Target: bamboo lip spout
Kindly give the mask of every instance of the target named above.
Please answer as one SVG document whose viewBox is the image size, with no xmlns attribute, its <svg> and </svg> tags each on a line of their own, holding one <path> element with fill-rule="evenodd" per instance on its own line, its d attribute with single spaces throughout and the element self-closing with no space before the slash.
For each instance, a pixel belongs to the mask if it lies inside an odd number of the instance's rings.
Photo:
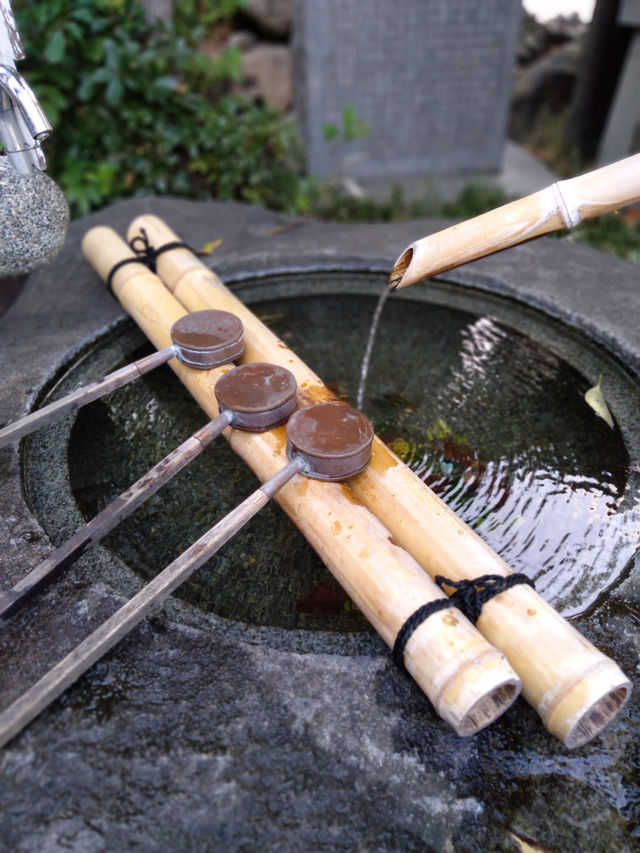
<svg viewBox="0 0 640 853">
<path fill-rule="evenodd" d="M 573 228 L 583 221 L 620 208 L 640 200 L 640 153 L 618 162 L 574 178 L 559 181 L 537 192 L 413 242 L 404 250 L 395 263 L 388 282 L 390 289 L 400 289 L 424 279 L 482 257 L 557 230 Z"/>
<path fill-rule="evenodd" d="M 393 289 L 400 288 L 404 286 L 402 282 L 405 275 L 412 262 L 414 252 L 412 247 L 410 245 L 400 256 L 396 261 L 390 275 L 389 282 L 389 287 Z"/>
</svg>

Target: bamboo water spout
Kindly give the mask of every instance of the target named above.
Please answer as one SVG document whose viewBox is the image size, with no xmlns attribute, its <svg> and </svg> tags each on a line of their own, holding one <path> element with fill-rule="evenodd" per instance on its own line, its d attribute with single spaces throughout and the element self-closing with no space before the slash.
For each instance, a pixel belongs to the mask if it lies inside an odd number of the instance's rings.
<svg viewBox="0 0 640 853">
<path fill-rule="evenodd" d="M 575 747 L 591 739 L 614 718 L 630 694 L 631 684 L 620 668 L 585 639 L 530 587 L 518 584 L 484 604 L 477 626 L 492 644 L 503 651 L 523 681 L 523 695 L 539 713 L 545 726 L 569 747 Z M 385 525 L 396 543 L 408 552 L 433 578 L 441 574 L 455 581 L 470 580 L 486 574 L 510 576 L 508 565 L 444 504 L 419 478 L 376 437 L 371 463 L 365 471 L 348 481 L 352 493 Z M 233 312 L 242 319 L 245 330 L 245 359 L 268 360 L 289 368 L 298 380 L 300 406 L 334 398 L 331 392 L 312 371 L 245 306 L 193 253 L 180 247 L 162 254 L 158 259 L 158 273 L 185 308 L 192 311 L 215 307 Z M 153 215 L 138 217 L 127 232 L 130 239 L 144 230 L 152 246 L 156 248 L 180 239 L 166 224 Z"/>
<path fill-rule="evenodd" d="M 557 182 L 545 189 L 413 242 L 404 250 L 395 263 L 389 278 L 389 287 L 401 289 L 421 280 L 517 244 L 563 228 L 571 229 L 581 222 L 640 200 L 640 153 L 626 159 L 574 178 Z"/>
<path fill-rule="evenodd" d="M 392 647 L 404 622 L 426 602 L 447 600 L 439 588 L 426 576 L 416 561 L 394 543 L 388 531 L 345 484 L 296 477 L 281 490 L 277 499 L 385 642 Z M 495 650 L 457 609 L 435 613 L 417 628 L 408 641 L 404 660 L 407 668 L 443 718 L 461 735 L 471 734 L 493 721 L 514 701 L 521 684 L 503 655 Z M 113 290 L 119 301 L 157 347 L 164 347 L 172 322 L 185 310 L 159 279 L 140 264 L 132 263 L 120 268 L 113 277 Z M 283 427 L 265 433 L 251 434 L 229 429 L 225 434 L 230 444 L 264 483 L 286 464 L 286 434 Z M 86 255 L 105 280 L 116 261 L 134 256 L 129 248 L 110 228 L 95 228 L 86 235 L 82 245 Z M 170 364 L 208 415 L 214 417 L 219 409 L 206 372 L 190 371 L 174 360 Z M 272 361 L 248 356 L 244 362 Z M 292 369 L 279 358 L 279 366 Z"/>
</svg>

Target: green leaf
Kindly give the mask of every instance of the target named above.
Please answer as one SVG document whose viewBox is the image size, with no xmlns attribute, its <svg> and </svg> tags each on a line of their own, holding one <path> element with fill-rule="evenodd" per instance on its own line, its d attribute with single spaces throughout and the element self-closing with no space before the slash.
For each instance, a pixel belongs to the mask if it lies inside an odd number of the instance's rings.
<svg viewBox="0 0 640 853">
<path fill-rule="evenodd" d="M 122 100 L 124 92 L 124 86 L 120 78 L 114 75 L 110 78 L 106 88 L 105 97 L 108 103 L 114 106 L 116 106 L 120 104 Z"/>
<path fill-rule="evenodd" d="M 327 123 L 323 125 L 323 131 L 324 139 L 327 141 L 334 139 L 338 136 L 339 131 L 336 125 L 331 123 Z"/>
<path fill-rule="evenodd" d="M 602 374 L 601 374 L 596 385 L 589 389 L 584 396 L 585 400 L 590 407 L 595 411 L 597 415 L 604 419 L 611 429 L 614 429 L 614 423 L 613 418 L 604 398 L 602 390 Z"/>
<path fill-rule="evenodd" d="M 46 46 L 44 52 L 45 57 L 49 63 L 56 64 L 60 62 L 64 56 L 66 44 L 65 34 L 62 29 L 58 29 L 53 33 Z"/>
</svg>

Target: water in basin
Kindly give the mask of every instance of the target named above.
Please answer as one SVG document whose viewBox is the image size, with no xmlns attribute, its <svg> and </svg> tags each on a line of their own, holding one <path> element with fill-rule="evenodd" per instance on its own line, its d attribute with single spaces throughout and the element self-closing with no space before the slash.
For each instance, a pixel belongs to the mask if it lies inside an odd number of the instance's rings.
<svg viewBox="0 0 640 853">
<path fill-rule="evenodd" d="M 404 298 L 392 297 L 385 306 L 372 355 L 363 406 L 382 438 L 517 571 L 527 572 L 543 596 L 568 615 L 586 611 L 627 572 L 637 554 L 640 523 L 640 480 L 637 442 L 640 391 L 624 370 L 605 354 L 566 329 L 543 322 L 517 308 L 518 332 L 512 327 L 513 307 L 462 295 L 453 286 L 432 284 Z M 192 604 L 224 617 L 256 625 L 349 632 L 368 629 L 365 621 L 276 503 L 270 505 L 176 593 Z M 166 366 L 136 383 L 80 411 L 69 434 L 68 465 L 71 491 L 83 515 L 89 518 L 204 422 L 205 416 Z M 270 328 L 283 338 L 341 398 L 355 404 L 362 358 L 382 277 L 324 275 L 277 277 L 244 286 L 243 297 Z M 145 580 L 153 576 L 257 486 L 255 479 L 221 439 L 110 535 L 105 544 Z M 52 393 L 61 394 L 114 366 L 140 356 L 147 345 L 128 323 L 97 344 L 58 381 Z M 585 402 L 584 393 L 603 372 L 603 387 L 617 421 L 613 431 Z M 41 490 L 37 470 L 27 464 L 25 480 L 37 513 Z"/>
</svg>

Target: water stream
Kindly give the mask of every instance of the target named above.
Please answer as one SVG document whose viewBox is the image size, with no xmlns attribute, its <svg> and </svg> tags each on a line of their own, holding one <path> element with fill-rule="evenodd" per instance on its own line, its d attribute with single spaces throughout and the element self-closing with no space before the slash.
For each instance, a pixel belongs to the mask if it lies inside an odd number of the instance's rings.
<svg viewBox="0 0 640 853">
<path fill-rule="evenodd" d="M 392 291 L 386 284 L 376 304 L 373 316 L 361 367 L 360 378 L 356 398 L 356 409 L 362 409 L 364 402 L 364 397 L 371 358 L 380 320 L 384 306 Z"/>
</svg>

